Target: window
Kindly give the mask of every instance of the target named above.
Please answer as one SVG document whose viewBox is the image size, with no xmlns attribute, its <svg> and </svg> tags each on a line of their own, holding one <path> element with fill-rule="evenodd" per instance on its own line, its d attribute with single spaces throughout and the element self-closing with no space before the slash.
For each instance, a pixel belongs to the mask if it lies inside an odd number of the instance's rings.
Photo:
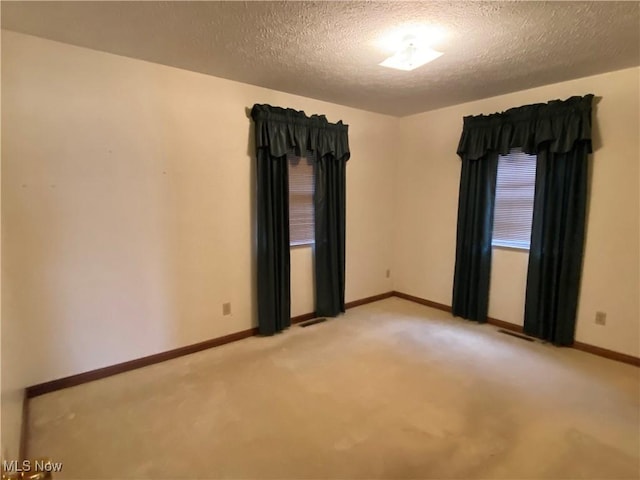
<svg viewBox="0 0 640 480">
<path fill-rule="evenodd" d="M 289 174 L 289 198 L 290 246 L 313 244 L 315 239 L 315 222 L 314 199 L 315 174 L 314 169 L 313 154 L 309 151 L 306 157 L 297 156 L 292 153 L 287 155 Z"/>
<path fill-rule="evenodd" d="M 529 249 L 530 245 L 533 204 L 535 188 L 536 156 L 527 154 L 518 149 L 513 149 L 506 155 L 500 155 L 498 161 L 496 192 L 492 245 L 524 249 Z"/>
</svg>

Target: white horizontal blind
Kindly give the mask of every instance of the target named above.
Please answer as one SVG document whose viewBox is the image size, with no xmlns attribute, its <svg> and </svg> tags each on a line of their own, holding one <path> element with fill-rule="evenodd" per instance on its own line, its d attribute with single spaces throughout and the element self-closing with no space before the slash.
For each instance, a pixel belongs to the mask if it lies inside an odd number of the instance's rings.
<svg viewBox="0 0 640 480">
<path fill-rule="evenodd" d="M 496 193 L 492 245 L 528 249 L 530 245 L 533 204 L 535 188 L 536 156 L 527 154 L 518 149 L 513 149 L 506 155 L 500 155 L 498 161 Z"/>
<path fill-rule="evenodd" d="M 290 245 L 301 245 L 314 243 L 315 237 L 315 222 L 314 199 L 315 176 L 314 171 L 313 154 L 309 151 L 306 157 L 300 157 L 291 153 L 287 155 L 289 170 L 289 205 L 290 227 Z"/>
</svg>

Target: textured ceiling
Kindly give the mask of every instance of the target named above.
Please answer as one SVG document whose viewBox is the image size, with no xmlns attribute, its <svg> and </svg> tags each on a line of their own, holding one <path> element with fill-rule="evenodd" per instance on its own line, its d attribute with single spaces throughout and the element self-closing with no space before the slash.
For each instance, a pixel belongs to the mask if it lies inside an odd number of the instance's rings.
<svg viewBox="0 0 640 480">
<path fill-rule="evenodd" d="M 636 2 L 221 2 L 20 2 L 2 1 L 2 27 L 54 40 L 154 62 L 372 111 L 401 116 L 481 98 L 640 64 L 640 4 Z M 376 65 L 392 53 L 377 46 L 378 39 L 401 27 L 416 24 L 438 26 L 445 29 L 448 36 L 433 46 L 446 54 L 437 60 L 411 72 L 390 70 Z"/>
</svg>

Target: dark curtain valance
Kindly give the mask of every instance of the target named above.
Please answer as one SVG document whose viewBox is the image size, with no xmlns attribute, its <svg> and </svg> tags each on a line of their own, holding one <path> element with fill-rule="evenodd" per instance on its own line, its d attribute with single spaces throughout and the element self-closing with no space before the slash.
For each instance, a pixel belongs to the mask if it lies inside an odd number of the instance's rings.
<svg viewBox="0 0 640 480">
<path fill-rule="evenodd" d="M 534 104 L 510 109 L 500 113 L 464 117 L 463 131 L 457 150 L 458 156 L 475 161 L 490 152 L 506 155 L 511 148 L 522 148 L 527 154 L 536 154 L 542 149 L 554 153 L 566 153 L 572 150 L 577 142 L 585 142 L 588 152 L 592 153 L 591 134 L 591 109 L 593 94 L 588 94 L 583 97 L 575 96 L 563 101 L 556 100 L 543 104 Z"/>
<path fill-rule="evenodd" d="M 340 121 L 334 124 L 328 122 L 324 115 L 317 115 L 307 116 L 304 112 L 267 105 L 257 104 L 252 107 L 251 115 L 255 123 L 256 135 L 256 148 L 267 148 L 272 157 L 282 157 L 292 150 L 298 155 L 303 155 L 308 150 L 314 151 L 320 157 L 330 155 L 339 160 L 348 160 L 350 156 L 348 140 L 348 126 Z"/>
</svg>

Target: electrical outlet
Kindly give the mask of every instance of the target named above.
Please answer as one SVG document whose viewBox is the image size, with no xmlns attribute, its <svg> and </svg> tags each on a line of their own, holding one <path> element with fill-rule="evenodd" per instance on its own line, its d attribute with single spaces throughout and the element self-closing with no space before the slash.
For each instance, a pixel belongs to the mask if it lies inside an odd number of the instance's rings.
<svg viewBox="0 0 640 480">
<path fill-rule="evenodd" d="M 228 303 L 223 303 L 222 308 L 223 315 L 226 316 L 231 315 L 231 303 L 227 302 Z"/>
<path fill-rule="evenodd" d="M 389 268 L 388 270 L 387 268 L 386 273 L 386 278 L 390 278 L 391 273 Z"/>
<path fill-rule="evenodd" d="M 601 325 L 606 325 L 606 313 L 604 312 L 596 312 L 595 321 L 596 324 Z"/>
</svg>

